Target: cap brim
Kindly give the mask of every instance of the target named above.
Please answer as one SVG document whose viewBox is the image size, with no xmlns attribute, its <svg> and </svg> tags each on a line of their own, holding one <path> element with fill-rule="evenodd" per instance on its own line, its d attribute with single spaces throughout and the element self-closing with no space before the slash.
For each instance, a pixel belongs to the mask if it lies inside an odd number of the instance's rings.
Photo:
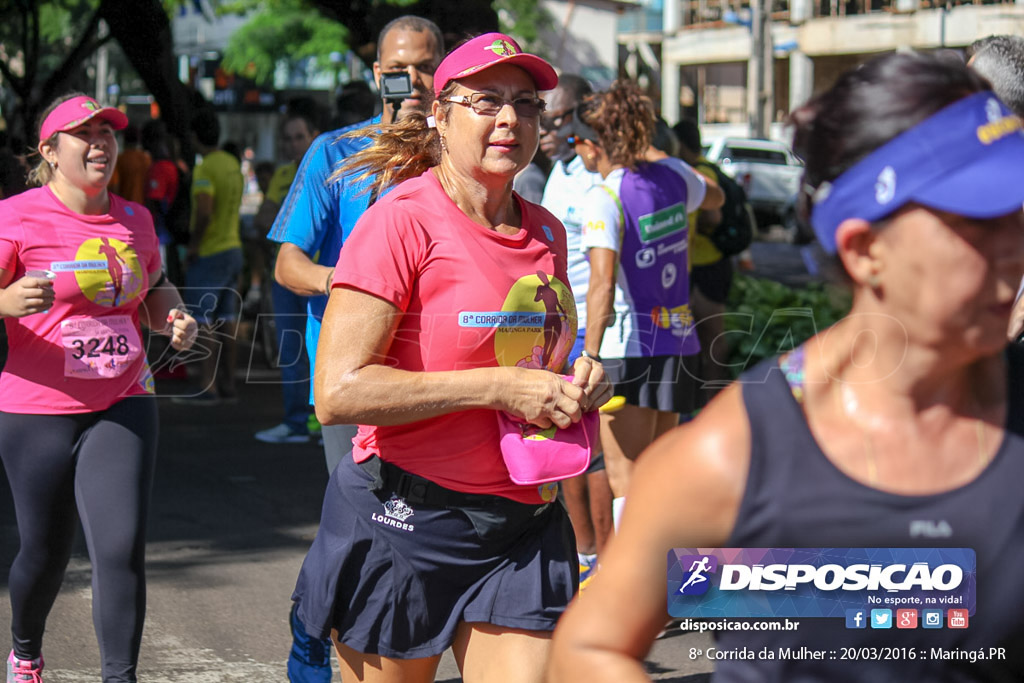
<svg viewBox="0 0 1024 683">
<path fill-rule="evenodd" d="M 127 116 L 117 109 L 110 107 L 102 107 L 93 99 L 85 95 L 78 95 L 62 102 L 49 113 L 40 128 L 40 140 L 47 140 L 58 132 L 68 131 L 89 121 L 98 116 L 109 123 L 116 131 L 127 127 L 129 122 Z"/>
<path fill-rule="evenodd" d="M 450 80 L 458 80 L 486 70 L 500 64 L 510 64 L 520 67 L 530 75 L 537 91 L 551 90 L 558 85 L 558 77 L 553 67 L 545 60 L 535 55 L 523 53 L 519 53 L 498 59 L 494 61 L 464 71 L 451 77 Z"/>
<path fill-rule="evenodd" d="M 98 110 L 86 116 L 69 122 L 47 134 L 41 135 L 44 140 L 54 133 L 68 131 L 86 123 L 91 120 L 99 117 L 109 123 L 114 130 L 121 130 L 127 127 L 129 122 L 127 115 L 117 109 L 110 107 L 106 107 Z"/>
<path fill-rule="evenodd" d="M 128 126 L 129 120 L 126 114 L 115 108 L 107 107 L 99 111 L 96 115 L 107 121 L 116 130 L 122 130 Z"/>
<path fill-rule="evenodd" d="M 980 219 L 993 218 L 1022 210 L 1024 206 L 1024 137 L 1018 134 L 996 144 L 988 153 L 977 157 L 969 163 L 946 175 L 941 180 L 929 184 L 913 193 L 910 199 L 928 207 L 967 217 Z"/>
</svg>

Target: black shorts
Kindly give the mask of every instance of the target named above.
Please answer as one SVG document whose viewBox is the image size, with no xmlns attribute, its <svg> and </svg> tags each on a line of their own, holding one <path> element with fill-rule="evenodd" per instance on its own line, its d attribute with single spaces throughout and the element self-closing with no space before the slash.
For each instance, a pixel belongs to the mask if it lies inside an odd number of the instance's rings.
<svg viewBox="0 0 1024 683">
<path fill-rule="evenodd" d="M 699 371 L 699 354 L 688 356 L 663 356 L 615 359 L 607 358 L 602 361 L 609 380 L 613 386 L 613 394 L 624 397 L 628 404 L 665 412 L 690 413 L 698 407 Z"/>
<path fill-rule="evenodd" d="M 704 297 L 716 303 L 726 304 L 731 287 L 733 276 L 733 268 L 731 258 L 723 258 L 716 263 L 700 266 L 696 265 L 692 266 L 690 278 L 691 285 L 697 288 Z"/>
<path fill-rule="evenodd" d="M 495 496 L 459 494 L 416 477 L 412 488 L 393 485 L 394 477 L 377 491 L 382 480 L 372 471 L 379 460 L 357 465 L 349 453 L 332 473 L 325 497 L 319 530 L 300 572 L 293 598 L 298 604 L 297 614 L 311 636 L 321 639 L 337 628 L 339 641 L 360 652 L 405 660 L 439 655 L 453 643 L 460 622 L 487 623 L 509 628 L 551 631 L 574 594 L 579 581 L 574 535 L 567 514 L 558 502 L 534 506 Z M 444 505 L 419 503 L 423 486 L 430 492 L 451 498 Z M 394 473 L 398 468 L 385 464 L 385 470 Z"/>
</svg>

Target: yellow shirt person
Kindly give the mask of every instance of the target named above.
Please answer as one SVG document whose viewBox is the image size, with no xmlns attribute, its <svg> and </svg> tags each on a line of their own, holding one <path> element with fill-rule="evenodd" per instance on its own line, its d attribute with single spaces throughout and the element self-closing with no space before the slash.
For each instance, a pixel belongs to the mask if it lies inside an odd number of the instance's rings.
<svg viewBox="0 0 1024 683">
<path fill-rule="evenodd" d="M 218 150 L 205 156 L 200 164 L 195 168 L 192 185 L 193 207 L 197 206 L 195 199 L 200 194 L 213 195 L 213 209 L 209 224 L 203 235 L 199 245 L 199 256 L 203 257 L 242 247 L 239 232 L 239 212 L 243 189 L 243 180 L 239 163 L 235 157 L 226 152 Z"/>
</svg>

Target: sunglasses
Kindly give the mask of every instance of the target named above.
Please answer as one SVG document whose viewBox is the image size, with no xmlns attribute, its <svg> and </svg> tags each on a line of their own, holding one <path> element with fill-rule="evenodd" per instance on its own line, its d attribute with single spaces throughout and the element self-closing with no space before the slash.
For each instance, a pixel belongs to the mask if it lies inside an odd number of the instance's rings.
<svg viewBox="0 0 1024 683">
<path fill-rule="evenodd" d="M 512 105 L 517 115 L 524 118 L 538 117 L 545 109 L 545 102 L 536 96 L 528 97 L 521 97 L 509 100 L 497 95 L 478 92 L 468 96 L 460 95 L 449 96 L 444 101 L 470 107 L 477 115 L 490 116 L 496 116 L 506 104 Z"/>
<path fill-rule="evenodd" d="M 575 109 L 571 108 L 550 115 L 542 117 L 540 124 L 542 129 L 547 132 L 556 131 L 566 124 L 568 118 L 573 114 Z"/>
</svg>

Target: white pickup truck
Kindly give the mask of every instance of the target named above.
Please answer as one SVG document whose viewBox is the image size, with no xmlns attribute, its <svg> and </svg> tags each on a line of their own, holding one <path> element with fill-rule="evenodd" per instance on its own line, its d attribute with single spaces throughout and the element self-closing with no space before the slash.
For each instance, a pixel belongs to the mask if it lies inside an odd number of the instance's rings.
<svg viewBox="0 0 1024 683">
<path fill-rule="evenodd" d="M 770 225 L 779 223 L 786 205 L 799 189 L 803 168 L 802 164 L 784 143 L 769 140 L 728 137 L 705 140 L 704 156 L 710 161 L 718 165 L 724 173 L 735 179 L 744 189 L 756 215 L 759 228 L 766 231 Z"/>
</svg>

